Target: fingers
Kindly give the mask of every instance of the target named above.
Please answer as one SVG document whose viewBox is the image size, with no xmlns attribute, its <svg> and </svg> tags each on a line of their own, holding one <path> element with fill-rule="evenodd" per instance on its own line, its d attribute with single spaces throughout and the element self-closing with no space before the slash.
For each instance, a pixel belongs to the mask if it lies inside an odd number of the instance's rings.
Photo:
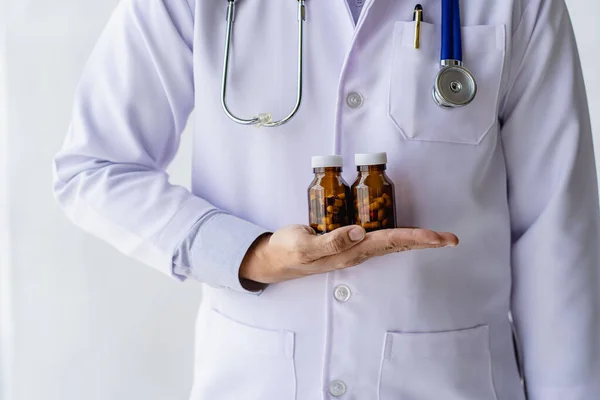
<svg viewBox="0 0 600 400">
<path fill-rule="evenodd" d="M 454 234 L 446 232 L 442 232 L 444 233 L 439 233 L 439 234 L 443 239 L 446 244 L 450 247 L 454 247 L 458 246 L 459 242 L 459 238 Z"/>
<path fill-rule="evenodd" d="M 369 233 L 363 241 L 341 254 L 330 257 L 327 262 L 334 265 L 335 269 L 345 268 L 361 264 L 370 258 L 392 253 L 414 250 L 432 249 L 444 247 L 455 247 L 458 243 L 458 239 L 454 234 L 448 233 L 440 233 L 429 230 L 419 229 L 393 229 L 389 230 L 383 230 Z"/>
<path fill-rule="evenodd" d="M 393 229 L 385 231 L 386 236 L 380 235 L 374 235 L 374 238 L 381 242 L 387 242 L 396 247 L 411 249 L 411 248 L 426 245 L 441 247 L 452 246 L 458 245 L 458 239 L 453 233 L 441 233 L 430 230 L 415 228 L 410 229 Z"/>
<path fill-rule="evenodd" d="M 435 234 L 439 236 L 443 242 L 447 244 L 447 246 L 454 247 L 459 244 L 459 240 L 457 236 L 451 233 L 445 232 L 437 232 L 429 230 L 422 229 L 418 227 L 407 226 L 400 230 L 406 231 L 411 230 L 413 235 L 414 235 L 418 238 L 427 239 L 428 237 L 432 238 Z M 400 229 L 395 229 L 396 231 Z"/>
<path fill-rule="evenodd" d="M 353 225 L 336 229 L 336 230 L 320 236 L 314 236 L 306 244 L 305 254 L 312 260 L 334 255 L 341 253 L 355 246 L 366 238 L 366 234 L 365 229 L 357 225 Z"/>
<path fill-rule="evenodd" d="M 379 238 L 379 242 L 384 244 L 383 246 L 390 245 L 399 250 L 406 250 L 417 249 L 424 246 L 427 248 L 454 247 L 458 245 L 458 237 L 451 233 L 441 233 L 430 230 L 415 228 L 417 229 L 393 229 L 387 231 L 387 237 L 383 237 Z M 375 252 L 381 248 L 375 248 Z"/>
<path fill-rule="evenodd" d="M 394 251 L 399 251 L 419 246 L 426 246 L 441 247 L 445 246 L 446 239 L 436 232 L 422 229 L 409 229 L 404 228 L 398 229 L 383 230 L 369 233 L 367 238 L 359 249 L 368 253 L 375 253 L 384 252 L 389 250 Z"/>
<path fill-rule="evenodd" d="M 404 251 L 419 247 L 427 246 L 427 248 L 443 247 L 449 244 L 447 238 L 436 232 L 430 230 L 418 229 L 393 229 L 374 232 L 369 235 L 368 239 L 359 250 L 365 251 L 369 255 L 387 254 L 391 252 Z"/>
</svg>

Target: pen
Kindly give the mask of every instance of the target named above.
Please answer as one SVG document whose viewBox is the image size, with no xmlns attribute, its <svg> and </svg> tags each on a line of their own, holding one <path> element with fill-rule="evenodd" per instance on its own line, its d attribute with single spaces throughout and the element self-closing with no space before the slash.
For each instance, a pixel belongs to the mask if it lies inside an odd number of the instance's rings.
<svg viewBox="0 0 600 400">
<path fill-rule="evenodd" d="M 413 17 L 414 22 L 415 20 L 415 33 L 414 48 L 417 49 L 420 47 L 420 40 L 421 22 L 423 19 L 423 9 L 420 3 L 415 6 Z"/>
</svg>

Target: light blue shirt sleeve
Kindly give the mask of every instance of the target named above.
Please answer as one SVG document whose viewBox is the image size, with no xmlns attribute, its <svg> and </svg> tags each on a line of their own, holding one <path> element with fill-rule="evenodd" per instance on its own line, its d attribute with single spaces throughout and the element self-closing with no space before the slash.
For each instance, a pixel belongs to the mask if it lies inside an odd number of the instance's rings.
<svg viewBox="0 0 600 400">
<path fill-rule="evenodd" d="M 181 280 L 189 278 L 203 282 L 214 287 L 223 287 L 250 293 L 261 293 L 248 290 L 242 286 L 239 276 L 239 269 L 248 250 L 258 237 L 271 232 L 256 225 L 224 212 L 216 211 L 201 218 L 193 227 L 174 255 L 173 264 L 173 274 Z"/>
</svg>

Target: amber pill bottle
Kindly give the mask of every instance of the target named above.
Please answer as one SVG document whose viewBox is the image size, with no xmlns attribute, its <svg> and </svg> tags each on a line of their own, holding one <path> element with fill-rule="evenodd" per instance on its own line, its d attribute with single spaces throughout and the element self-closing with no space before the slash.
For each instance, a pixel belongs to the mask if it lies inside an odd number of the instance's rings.
<svg viewBox="0 0 600 400">
<path fill-rule="evenodd" d="M 352 195 L 354 202 L 354 223 L 363 227 L 368 232 L 383 229 L 390 229 L 396 227 L 396 216 L 395 193 L 394 184 L 386 174 L 387 157 L 386 153 L 371 153 L 367 154 L 355 154 L 355 163 L 357 167 L 358 175 L 356 180 L 351 187 Z"/>
<path fill-rule="evenodd" d="M 351 195 L 349 186 L 342 177 L 343 163 L 343 157 L 335 155 L 328 156 L 318 156 L 312 157 L 312 166 L 314 174 L 314 178 L 308 189 L 309 209 L 309 225 L 319 234 L 323 234 L 334 230 L 340 227 L 350 224 L 348 201 Z"/>
</svg>

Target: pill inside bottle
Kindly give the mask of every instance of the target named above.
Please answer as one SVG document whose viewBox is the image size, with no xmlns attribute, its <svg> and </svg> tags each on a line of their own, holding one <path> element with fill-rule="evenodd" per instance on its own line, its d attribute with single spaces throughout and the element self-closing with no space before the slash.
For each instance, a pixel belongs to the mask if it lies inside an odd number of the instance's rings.
<svg viewBox="0 0 600 400">
<path fill-rule="evenodd" d="M 396 217 L 395 194 L 394 184 L 386 174 L 387 157 L 387 153 L 370 153 L 366 154 L 355 154 L 355 161 L 358 174 L 356 179 L 351 188 L 352 194 L 354 201 L 354 223 L 363 227 L 368 232 L 383 229 L 389 229 L 396 228 Z"/>
<path fill-rule="evenodd" d="M 318 156 L 312 157 L 312 166 L 314 174 L 314 178 L 308 189 L 309 211 L 309 225 L 319 234 L 330 232 L 340 227 L 348 225 L 350 223 L 348 202 L 351 197 L 351 191 L 349 186 L 342 177 L 343 165 L 343 157 L 336 155 L 331 155 L 327 156 Z"/>
</svg>

